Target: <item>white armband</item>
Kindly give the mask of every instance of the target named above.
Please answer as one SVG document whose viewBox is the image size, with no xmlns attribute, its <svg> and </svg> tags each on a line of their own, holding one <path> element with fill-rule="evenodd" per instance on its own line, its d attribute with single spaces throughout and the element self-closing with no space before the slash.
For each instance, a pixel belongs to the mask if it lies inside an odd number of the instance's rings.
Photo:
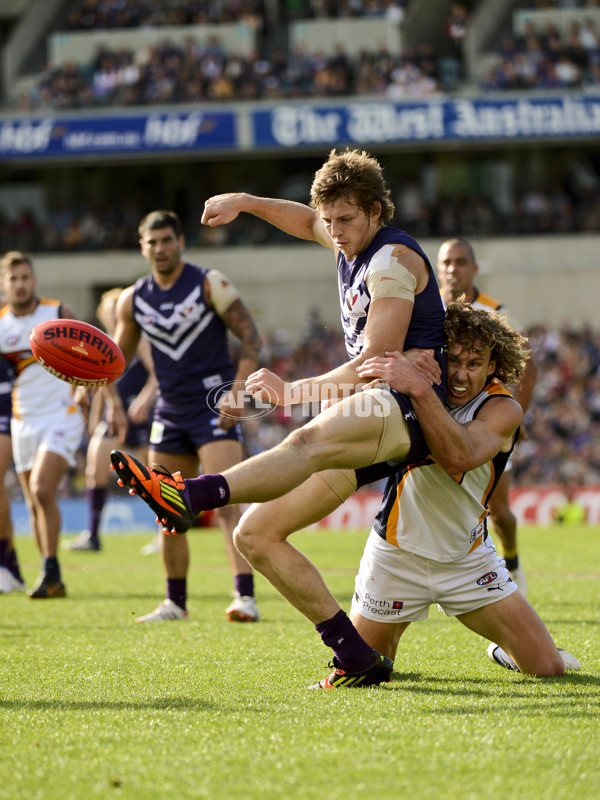
<svg viewBox="0 0 600 800">
<path fill-rule="evenodd" d="M 384 245 L 371 260 L 366 277 L 366 285 L 373 300 L 388 297 L 404 299 L 414 302 L 414 297 L 417 284 L 417 279 L 408 269 L 398 262 L 397 258 L 392 255 L 396 245 Z"/>
<path fill-rule="evenodd" d="M 218 315 L 222 315 L 232 304 L 236 300 L 240 297 L 239 293 L 230 281 L 218 270 L 213 269 L 208 272 L 206 278 L 209 284 L 210 292 L 211 304 Z"/>
</svg>

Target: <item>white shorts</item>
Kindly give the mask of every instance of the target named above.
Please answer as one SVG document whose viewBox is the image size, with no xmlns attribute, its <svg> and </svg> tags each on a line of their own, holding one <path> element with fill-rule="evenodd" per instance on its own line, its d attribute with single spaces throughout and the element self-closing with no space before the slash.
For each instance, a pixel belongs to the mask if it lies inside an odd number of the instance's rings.
<svg viewBox="0 0 600 800">
<path fill-rule="evenodd" d="M 50 451 L 63 457 L 71 467 L 75 465 L 75 455 L 81 443 L 84 429 L 84 419 L 80 408 L 70 407 L 71 409 L 57 412 L 51 417 L 37 417 L 26 420 L 13 417 L 11 421 L 11 429 L 13 456 L 16 472 L 21 473 L 30 471 L 33 467 L 37 451 Z"/>
<path fill-rule="evenodd" d="M 352 611 L 374 621 L 396 623 L 427 619 L 430 605 L 435 604 L 448 616 L 457 616 L 477 609 L 507 597 L 518 589 L 505 567 L 505 562 L 497 554 L 490 537 L 471 553 L 458 560 L 446 563 L 434 561 L 397 548 L 372 531 L 368 538 L 355 582 L 355 591 L 352 602 Z"/>
</svg>

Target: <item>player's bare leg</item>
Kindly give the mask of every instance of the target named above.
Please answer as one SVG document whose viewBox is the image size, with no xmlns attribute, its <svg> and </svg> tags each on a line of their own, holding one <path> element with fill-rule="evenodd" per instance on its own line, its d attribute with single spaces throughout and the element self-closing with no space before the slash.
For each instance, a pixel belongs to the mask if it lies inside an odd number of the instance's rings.
<svg viewBox="0 0 600 800">
<path fill-rule="evenodd" d="M 163 537 L 161 545 L 161 553 L 166 574 L 168 579 L 185 579 L 189 568 L 190 558 L 188 541 L 186 536 L 176 537 Z M 197 475 L 198 461 L 195 455 L 188 455 L 166 453 L 150 448 L 148 455 L 149 462 L 159 464 L 171 472 L 180 471 L 185 478 Z"/>
<path fill-rule="evenodd" d="M 502 555 L 506 558 L 517 551 L 517 524 L 515 515 L 510 511 L 509 502 L 510 472 L 504 472 L 495 488 L 490 500 L 490 517 L 493 527 L 501 546 Z"/>
<path fill-rule="evenodd" d="M 231 440 L 226 440 L 218 442 L 213 442 L 203 446 L 199 452 L 199 456 L 203 472 L 212 473 L 221 473 L 242 461 L 243 454 L 240 442 Z M 239 506 L 229 506 L 216 510 L 216 514 L 223 532 L 226 552 L 231 571 L 233 575 L 246 572 L 251 572 L 251 568 L 233 544 L 233 532 L 239 522 L 242 513 Z"/>
<path fill-rule="evenodd" d="M 225 611 L 230 621 L 258 621 L 259 614 L 254 595 L 254 582 L 252 568 L 235 546 L 233 541 L 234 531 L 241 518 L 242 510 L 237 504 L 218 508 L 215 513 L 223 534 L 226 553 L 235 587 L 233 599 Z M 241 442 L 230 440 L 222 440 L 204 445 L 199 452 L 203 472 L 214 473 L 221 473 L 241 461 L 243 457 Z"/>
<path fill-rule="evenodd" d="M 61 520 L 57 497 L 58 486 L 67 467 L 67 461 L 58 454 L 45 450 L 37 453 L 32 471 L 19 473 L 19 480 L 31 516 L 34 535 L 43 558 L 42 571 L 33 588 L 27 594 L 33 598 L 64 597 L 66 593 L 57 557 Z"/>
<path fill-rule="evenodd" d="M 334 672 L 311 688 L 329 688 L 332 677 L 335 685 L 339 681 L 379 682 L 389 680 L 392 664 L 373 649 L 360 635 L 327 587 L 315 565 L 303 554 L 286 540 L 289 535 L 318 521 L 339 506 L 357 488 L 354 471 L 315 473 L 304 483 L 281 498 L 262 504 L 253 505 L 243 515 L 235 535 L 235 542 L 252 565 L 265 576 L 292 605 L 313 623 L 324 644 L 333 650 Z"/>
<path fill-rule="evenodd" d="M 142 616 L 137 617 L 135 621 L 143 623 L 182 620 L 187 619 L 187 577 L 190 560 L 189 544 L 186 536 L 172 537 L 167 537 L 161 534 L 160 539 L 160 551 L 166 575 L 166 597 L 155 610 Z M 198 463 L 196 455 L 184 454 L 172 454 L 150 449 L 148 455 L 149 462 L 158 464 L 170 471 L 181 471 L 183 475 L 190 476 L 197 474 Z"/>
<path fill-rule="evenodd" d="M 522 673 L 539 676 L 561 676 L 564 672 L 565 666 L 548 630 L 536 611 L 520 592 L 514 592 L 509 597 L 457 617 L 465 626 L 499 646 L 513 659 Z"/>
<path fill-rule="evenodd" d="M 34 466 L 29 474 L 28 487 L 28 493 L 33 511 L 38 524 L 39 543 L 42 555 L 53 557 L 57 556 L 61 522 L 61 517 L 57 497 L 58 486 L 67 468 L 67 462 L 62 455 L 45 450 L 36 455 Z"/>
<path fill-rule="evenodd" d="M 408 430 L 398 405 L 388 392 L 375 390 L 356 394 L 339 402 L 322 412 L 307 424 L 293 432 L 279 445 L 224 472 L 230 494 L 230 503 L 263 502 L 282 496 L 308 479 L 313 473 L 328 469 L 355 469 L 390 459 L 402 459 L 407 455 L 410 445 Z M 383 442 L 384 437 L 389 428 L 393 426 L 393 435 Z"/>
<path fill-rule="evenodd" d="M 39 525 L 37 517 L 35 513 L 29 491 L 29 483 L 31 471 L 26 471 L 24 472 L 18 473 L 18 479 L 29 514 L 31 528 L 34 540 L 40 553 L 43 553 L 39 529 Z"/>
<path fill-rule="evenodd" d="M 324 480 L 321 474 L 317 473 L 283 497 L 265 503 L 252 505 L 243 515 L 235 532 L 234 540 L 237 547 L 253 567 L 267 578 L 283 597 L 315 625 L 330 618 L 340 611 L 340 606 L 330 592 L 315 565 L 302 553 L 287 541 L 288 536 L 317 522 L 337 508 L 343 501 Z M 349 488 L 347 497 L 353 492 Z"/>
<path fill-rule="evenodd" d="M 10 509 L 10 502 L 5 485 L 5 477 L 10 467 L 12 459 L 12 443 L 10 435 L 0 433 L 0 593 L 23 590 L 25 586 L 19 565 L 16 549 L 14 545 L 14 533 Z"/>
<path fill-rule="evenodd" d="M 410 430 L 400 408 L 389 392 L 381 388 L 356 394 L 337 403 L 291 434 L 279 445 L 218 474 L 205 474 L 186 482 L 184 486 L 171 476 L 149 470 L 126 453 L 116 450 L 111 453 L 111 461 L 122 485 L 128 485 L 143 498 L 165 522 L 165 528 L 182 533 L 189 528 L 193 515 L 203 510 L 242 503 L 265 502 L 284 495 L 308 479 L 313 473 L 329 469 L 354 469 L 385 461 L 406 459 L 410 448 Z M 169 501 L 169 495 L 175 498 L 174 504 Z"/>
<path fill-rule="evenodd" d="M 510 508 L 509 497 L 511 478 L 511 470 L 503 473 L 489 501 L 490 516 L 494 537 L 498 541 L 500 553 L 505 560 L 507 569 L 523 595 L 527 595 L 527 583 L 525 574 L 520 564 L 517 539 L 517 520 Z"/>
</svg>

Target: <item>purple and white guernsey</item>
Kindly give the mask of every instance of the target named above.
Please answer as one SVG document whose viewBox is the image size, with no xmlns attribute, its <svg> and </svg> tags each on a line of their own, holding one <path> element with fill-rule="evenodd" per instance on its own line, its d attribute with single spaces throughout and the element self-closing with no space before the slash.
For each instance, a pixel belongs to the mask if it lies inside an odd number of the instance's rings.
<svg viewBox="0 0 600 800">
<path fill-rule="evenodd" d="M 370 244 L 353 261 L 348 262 L 343 254 L 339 251 L 337 261 L 341 317 L 348 357 L 352 359 L 360 354 L 364 345 L 364 332 L 371 299 L 366 282 L 372 259 L 384 247 L 392 245 L 405 245 L 419 254 L 429 267 L 429 280 L 425 289 L 416 295 L 412 315 L 403 348 L 430 348 L 439 353 L 444 346 L 443 325 L 444 313 L 434 272 L 426 255 L 415 239 L 400 229 L 391 227 L 383 227 L 377 233 Z"/>
<path fill-rule="evenodd" d="M 228 349 L 226 326 L 214 310 L 207 305 L 204 290 L 204 281 L 209 270 L 186 263 L 178 280 L 170 289 L 162 290 L 150 273 L 135 282 L 133 297 L 133 313 L 135 320 L 150 342 L 159 389 L 159 400 L 157 406 L 163 409 L 173 408 L 180 409 L 187 403 L 196 405 L 214 388 L 234 378 L 234 372 Z"/>
</svg>

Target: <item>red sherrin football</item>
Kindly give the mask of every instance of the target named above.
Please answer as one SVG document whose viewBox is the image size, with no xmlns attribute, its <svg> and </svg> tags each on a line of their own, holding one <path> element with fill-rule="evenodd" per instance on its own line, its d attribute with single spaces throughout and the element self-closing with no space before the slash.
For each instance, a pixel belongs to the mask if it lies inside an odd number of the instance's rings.
<svg viewBox="0 0 600 800">
<path fill-rule="evenodd" d="M 30 344 L 33 355 L 40 364 L 54 376 L 71 384 L 88 387 L 99 387 L 113 382 L 121 376 L 125 368 L 125 359 L 120 349 L 106 333 L 88 323 L 73 319 L 54 319 L 35 325 L 30 334 Z"/>
</svg>

